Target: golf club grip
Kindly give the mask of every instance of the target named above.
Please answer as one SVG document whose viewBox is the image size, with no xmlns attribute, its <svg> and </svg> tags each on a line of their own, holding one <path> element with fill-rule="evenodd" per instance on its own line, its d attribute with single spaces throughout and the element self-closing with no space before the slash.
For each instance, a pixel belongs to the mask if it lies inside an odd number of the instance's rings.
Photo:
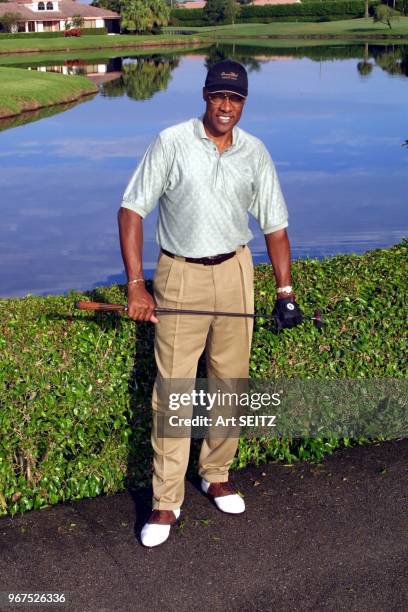
<svg viewBox="0 0 408 612">
<path fill-rule="evenodd" d="M 75 307 L 79 309 L 86 310 L 109 311 L 125 311 L 127 306 L 120 304 L 113 304 L 98 302 L 80 300 L 76 302 Z"/>
</svg>

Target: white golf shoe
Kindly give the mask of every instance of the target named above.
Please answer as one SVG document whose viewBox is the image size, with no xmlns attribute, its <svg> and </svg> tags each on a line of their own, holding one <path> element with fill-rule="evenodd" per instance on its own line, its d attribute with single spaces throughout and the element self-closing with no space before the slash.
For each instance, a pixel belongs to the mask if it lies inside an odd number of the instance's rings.
<svg viewBox="0 0 408 612">
<path fill-rule="evenodd" d="M 168 539 L 172 525 L 175 525 L 180 515 L 180 509 L 173 510 L 158 510 L 153 510 L 148 522 L 144 526 L 141 531 L 141 541 L 144 546 L 149 547 L 154 547 L 163 543 Z"/>
<path fill-rule="evenodd" d="M 242 497 L 236 493 L 232 485 L 228 482 L 210 483 L 204 479 L 202 479 L 201 484 L 202 491 L 208 495 L 212 499 L 213 499 L 218 509 L 226 513 L 235 514 L 239 514 L 245 512 L 245 503 Z"/>
</svg>

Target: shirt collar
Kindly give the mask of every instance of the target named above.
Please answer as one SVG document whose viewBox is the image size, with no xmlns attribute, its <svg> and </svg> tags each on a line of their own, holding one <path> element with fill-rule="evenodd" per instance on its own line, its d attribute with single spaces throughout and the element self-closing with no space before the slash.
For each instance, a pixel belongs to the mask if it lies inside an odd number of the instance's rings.
<svg viewBox="0 0 408 612">
<path fill-rule="evenodd" d="M 194 131 L 195 135 L 199 138 L 208 140 L 212 142 L 206 133 L 203 123 L 204 114 L 194 120 Z M 238 137 L 238 130 L 237 126 L 234 126 L 232 132 L 232 142 L 230 148 L 236 145 Z"/>
</svg>

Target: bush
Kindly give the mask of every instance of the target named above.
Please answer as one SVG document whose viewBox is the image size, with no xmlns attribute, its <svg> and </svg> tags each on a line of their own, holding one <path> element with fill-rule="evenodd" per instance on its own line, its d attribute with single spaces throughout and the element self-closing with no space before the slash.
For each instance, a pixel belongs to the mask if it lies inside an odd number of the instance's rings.
<svg viewBox="0 0 408 612">
<path fill-rule="evenodd" d="M 303 4 L 275 5 L 253 6 L 243 6 L 241 12 L 240 19 L 244 20 L 248 17 L 257 17 L 261 19 L 265 17 L 285 17 L 289 16 L 306 17 L 317 17 L 343 15 L 358 17 L 363 15 L 365 4 L 363 0 L 335 1 L 336 0 L 324 2 L 310 2 Z"/>
<path fill-rule="evenodd" d="M 193 27 L 208 26 L 203 9 L 172 9 L 170 13 L 169 25 L 187 25 Z"/>
<path fill-rule="evenodd" d="M 103 28 L 81 28 L 82 36 L 97 35 L 105 35 L 108 33 L 106 27 L 101 27 Z"/>
<path fill-rule="evenodd" d="M 67 296 L 33 297 L 0 301 L 0 510 L 0 514 L 14 513 L 64 501 L 120 491 L 126 486 L 145 484 L 150 477 L 151 455 L 149 434 L 151 389 L 155 373 L 153 353 L 153 325 L 135 324 L 124 316 L 76 311 L 73 303 L 81 296 L 72 294 Z M 321 261 L 307 259 L 293 263 L 293 278 L 300 306 L 307 314 L 320 306 L 327 321 L 323 333 L 308 322 L 298 328 L 276 335 L 260 320 L 255 326 L 250 368 L 252 378 L 286 378 L 313 379 L 403 377 L 406 366 L 406 349 L 403 331 L 406 327 L 408 259 L 408 240 L 387 250 L 377 249 L 361 256 L 341 255 Z M 317 459 L 342 443 L 337 439 L 290 440 L 242 439 L 234 466 L 238 467 L 248 463 L 282 458 L 288 461 L 298 458 Z M 255 268 L 256 311 L 271 311 L 274 303 L 274 283 L 270 265 Z M 116 286 L 97 290 L 86 295 L 92 299 L 124 303 L 124 289 Z"/>
<path fill-rule="evenodd" d="M 9 39 L 18 39 L 39 38 L 57 38 L 64 34 L 61 32 L 46 32 L 30 33 L 21 32 L 19 33 L 0 33 L 0 40 Z"/>
<path fill-rule="evenodd" d="M 346 1 L 330 0 L 326 0 L 323 2 L 309 2 L 298 4 L 274 5 L 265 5 L 261 6 L 245 5 L 241 5 L 241 11 L 236 21 L 238 23 L 268 23 L 274 21 L 317 21 L 323 18 L 332 19 L 346 19 L 352 17 L 358 18 L 364 16 L 365 8 L 365 2 L 362 0 L 350 0 Z M 203 9 L 174 9 L 171 13 L 171 24 L 176 25 L 197 26 L 208 25 Z M 376 3 L 369 3 L 372 5 Z"/>
<path fill-rule="evenodd" d="M 80 37 L 81 35 L 81 29 L 79 28 L 71 28 L 64 31 L 64 37 Z"/>
<path fill-rule="evenodd" d="M 396 0 L 395 9 L 401 13 L 403 15 L 408 15 L 408 0 Z"/>
</svg>

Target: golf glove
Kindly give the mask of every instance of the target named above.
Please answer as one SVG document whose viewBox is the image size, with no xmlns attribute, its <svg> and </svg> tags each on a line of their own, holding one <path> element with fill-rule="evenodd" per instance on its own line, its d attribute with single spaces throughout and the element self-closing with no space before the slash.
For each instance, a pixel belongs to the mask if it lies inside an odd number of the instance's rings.
<svg viewBox="0 0 408 612">
<path fill-rule="evenodd" d="M 299 307 L 293 298 L 289 297 L 290 298 L 277 299 L 272 313 L 276 318 L 277 329 L 294 327 L 302 323 L 303 319 L 302 313 Z"/>
</svg>

